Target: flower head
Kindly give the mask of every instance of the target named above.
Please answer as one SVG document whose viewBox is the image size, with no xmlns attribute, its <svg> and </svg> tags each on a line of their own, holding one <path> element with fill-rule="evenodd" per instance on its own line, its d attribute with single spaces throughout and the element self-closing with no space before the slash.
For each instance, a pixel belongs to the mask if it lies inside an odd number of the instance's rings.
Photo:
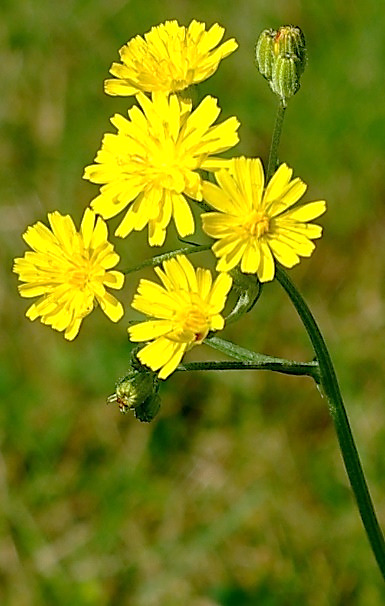
<svg viewBox="0 0 385 606">
<path fill-rule="evenodd" d="M 275 269 L 274 258 L 287 268 L 298 264 L 300 256 L 311 256 L 315 246 L 312 240 L 321 237 L 322 227 L 308 222 L 318 217 L 326 210 L 326 201 L 316 201 L 303 204 L 296 204 L 305 192 L 307 187 L 299 178 L 292 179 L 292 169 L 282 163 L 265 188 L 263 168 L 260 159 L 234 158 L 229 169 L 220 171 L 215 175 L 219 186 L 205 181 L 203 189 L 204 199 L 218 211 L 202 214 L 204 232 L 218 240 L 213 246 L 213 251 L 219 259 L 217 266 L 218 271 L 229 271 L 239 263 L 242 273 L 256 273 L 261 283 L 274 279 Z"/>
<path fill-rule="evenodd" d="M 137 355 L 140 361 L 155 371 L 160 370 L 158 377 L 164 380 L 176 369 L 186 351 L 203 342 L 209 331 L 223 329 L 224 319 L 220 313 L 223 309 L 232 283 L 231 277 L 225 273 L 220 274 L 213 284 L 210 270 L 202 268 L 195 269 L 185 255 L 180 255 L 163 263 L 163 269 L 156 267 L 155 271 L 162 282 L 163 286 L 148 280 L 142 279 L 132 303 L 133 308 L 153 318 L 128 328 L 130 339 L 135 342 L 150 341 Z"/>
<path fill-rule="evenodd" d="M 72 219 L 69 215 L 63 216 L 57 211 L 48 214 L 50 229 L 40 221 L 28 228 L 23 237 L 32 250 L 25 253 L 24 257 L 15 259 L 13 270 L 25 284 L 19 285 L 19 291 L 22 297 L 40 297 L 26 312 L 27 317 L 32 320 L 40 317 L 42 322 L 59 331 L 63 331 L 66 339 L 73 340 L 78 333 L 83 318 L 91 312 L 96 300 L 107 316 L 116 323 L 123 315 L 123 307 L 111 294 L 106 291 L 106 287 L 119 289 L 123 286 L 124 275 L 117 271 L 108 271 L 118 263 L 119 257 L 107 239 L 108 234 L 105 222 L 90 209 L 86 209 L 79 232 L 77 232 Z"/>
<path fill-rule="evenodd" d="M 233 38 L 218 46 L 224 35 L 224 28 L 215 23 L 207 32 L 205 24 L 193 20 L 188 27 L 180 26 L 175 19 L 152 28 L 143 38 L 139 35 L 133 38 L 124 46 L 119 51 L 121 63 L 113 63 L 109 71 L 115 78 L 105 80 L 105 91 L 111 95 L 135 95 L 139 92 L 150 92 L 161 91 L 167 93 L 181 91 L 193 84 L 200 82 L 210 77 L 216 71 L 221 60 L 233 52 L 239 46 Z"/>
<path fill-rule="evenodd" d="M 85 168 L 84 178 L 103 185 L 99 196 L 94 199 L 91 204 L 95 211 L 107 219 L 113 217 L 129 206 L 127 213 L 114 234 L 124 238 L 133 230 L 141 230 L 149 224 L 149 245 L 162 245 L 165 239 L 167 226 L 173 216 L 178 233 L 183 237 L 194 232 L 194 220 L 185 195 L 197 200 L 202 200 L 202 179 L 196 169 L 217 170 L 228 161 L 210 156 L 228 149 L 238 142 L 237 130 L 240 123 L 234 116 L 217 125 L 212 126 L 220 112 L 216 100 L 208 95 L 193 112 L 191 102 L 182 101 L 175 95 L 168 96 L 162 93 L 154 93 L 152 101 L 142 93 L 137 98 L 142 108 L 135 106 L 128 111 L 129 121 L 118 113 L 110 120 L 118 130 L 117 134 L 106 134 L 103 139 L 102 146 L 95 159 L 96 163 Z"/>
</svg>

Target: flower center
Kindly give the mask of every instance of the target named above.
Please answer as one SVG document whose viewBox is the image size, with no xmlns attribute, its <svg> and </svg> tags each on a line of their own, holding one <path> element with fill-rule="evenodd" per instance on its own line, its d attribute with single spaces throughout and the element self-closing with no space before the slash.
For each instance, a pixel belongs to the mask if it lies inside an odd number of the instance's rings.
<svg viewBox="0 0 385 606">
<path fill-rule="evenodd" d="M 170 78 L 170 88 L 173 93 L 178 92 L 183 90 L 187 88 L 192 84 L 194 75 L 194 70 L 188 70 L 186 74 L 182 74 L 182 76 L 178 78 Z"/>
<path fill-rule="evenodd" d="M 202 343 L 209 331 L 209 318 L 205 312 L 203 303 L 201 300 L 198 302 L 193 302 L 188 306 L 179 310 L 175 317 L 176 328 L 173 333 L 174 338 L 179 341 L 192 343 L 190 344 L 193 345 Z"/>
<path fill-rule="evenodd" d="M 263 235 L 269 231 L 269 217 L 262 212 L 258 211 L 254 211 L 254 212 L 250 214 L 243 226 L 243 228 L 247 235 L 255 238 L 260 239 Z"/>
<path fill-rule="evenodd" d="M 92 279 L 92 272 L 93 268 L 92 264 L 89 259 L 82 257 L 69 268 L 68 275 L 68 283 L 75 289 L 83 291 L 86 289 L 89 283 Z"/>
<path fill-rule="evenodd" d="M 183 159 L 178 157 L 178 153 L 177 146 L 171 138 L 162 142 L 158 147 L 150 156 L 147 172 L 151 174 L 152 183 L 157 182 L 159 186 L 169 190 L 173 190 L 180 193 L 184 190 L 185 186 Z"/>
</svg>

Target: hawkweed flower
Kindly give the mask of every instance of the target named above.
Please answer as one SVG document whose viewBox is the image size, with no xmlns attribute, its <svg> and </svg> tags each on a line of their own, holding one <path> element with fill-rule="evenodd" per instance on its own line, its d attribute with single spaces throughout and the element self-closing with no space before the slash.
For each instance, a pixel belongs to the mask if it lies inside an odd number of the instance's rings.
<svg viewBox="0 0 385 606">
<path fill-rule="evenodd" d="M 210 270 L 202 268 L 195 269 L 185 255 L 181 255 L 163 262 L 163 269 L 156 267 L 155 271 L 164 286 L 142 278 L 132 303 L 132 307 L 153 319 L 134 325 L 128 329 L 131 342 L 151 341 L 136 354 L 140 362 L 148 366 L 154 371 L 159 371 L 158 378 L 165 379 L 176 369 L 186 351 L 190 350 L 193 346 L 201 344 L 210 331 L 221 330 L 224 326 L 224 319 L 220 313 L 223 309 L 232 283 L 231 277 L 225 273 L 220 274 L 213 283 Z"/>
<path fill-rule="evenodd" d="M 69 215 L 62 216 L 58 211 L 48 214 L 49 228 L 40 221 L 28 228 L 23 237 L 32 250 L 25 253 L 24 257 L 15 259 L 13 270 L 24 284 L 19 285 L 20 295 L 24 297 L 41 297 L 25 312 L 30 321 L 40 317 L 42 322 L 59 331 L 63 331 L 66 339 L 73 340 L 78 333 L 83 318 L 90 313 L 97 301 L 103 311 L 115 323 L 123 316 L 123 306 L 105 288 L 122 289 L 125 275 L 118 271 L 108 271 L 118 263 L 119 257 L 107 239 L 108 234 L 106 223 L 89 208 L 84 213 L 79 233 Z"/>
<path fill-rule="evenodd" d="M 210 77 L 216 71 L 221 60 L 233 52 L 239 46 L 233 38 L 218 46 L 224 35 L 224 28 L 215 23 L 207 32 L 205 23 L 193 20 L 188 27 L 180 26 L 175 19 L 154 27 L 142 37 L 138 35 L 132 39 L 119 50 L 121 63 L 113 63 L 109 71 L 115 78 L 105 80 L 105 92 L 111 95 L 120 95 L 124 96 L 135 95 L 139 92 L 152 92 L 161 91 L 166 93 L 182 91 L 191 85 L 202 81 Z"/>
<path fill-rule="evenodd" d="M 91 205 L 96 212 L 107 220 L 128 207 L 125 216 L 115 232 L 116 236 L 125 237 L 133 230 L 141 231 L 148 223 L 150 245 L 163 245 L 166 235 L 166 228 L 173 217 L 179 235 L 183 237 L 193 233 L 195 228 L 192 212 L 186 200 L 186 195 L 196 200 L 202 200 L 202 179 L 197 169 L 215 170 L 224 166 L 229 161 L 211 156 L 230 148 L 238 142 L 237 130 L 239 126 L 238 119 L 232 117 L 217 125 L 213 125 L 220 112 L 216 98 L 206 96 L 193 112 L 191 101 L 181 101 L 176 95 L 167 96 L 163 93 L 154 93 L 151 101 L 144 93 L 137 96 L 141 109 L 135 105 L 128 111 L 129 120 L 116 113 L 110 121 L 118 130 L 117 134 L 106 134 L 103 139 L 102 146 L 95 159 L 96 163 L 85 168 L 84 178 L 102 185 L 100 195 L 93 200 Z"/>
<path fill-rule="evenodd" d="M 315 201 L 303 204 L 297 204 L 308 186 L 299 178 L 292 179 L 293 170 L 285 164 L 281 165 L 266 186 L 262 164 L 260 159 L 234 158 L 229 169 L 219 171 L 216 175 L 217 185 L 207 182 L 203 183 L 204 198 L 217 212 L 203 213 L 202 218 L 204 231 L 210 236 L 217 239 L 212 248 L 214 253 L 219 259 L 217 266 L 218 271 L 228 271 L 239 264 L 242 272 L 256 274 L 261 282 L 273 280 L 275 273 L 275 259 L 284 266 L 289 268 L 297 264 L 302 256 L 307 257 L 311 255 L 315 247 L 312 240 L 322 236 L 322 227 L 308 222 L 318 217 L 326 210 L 326 201 Z"/>
</svg>

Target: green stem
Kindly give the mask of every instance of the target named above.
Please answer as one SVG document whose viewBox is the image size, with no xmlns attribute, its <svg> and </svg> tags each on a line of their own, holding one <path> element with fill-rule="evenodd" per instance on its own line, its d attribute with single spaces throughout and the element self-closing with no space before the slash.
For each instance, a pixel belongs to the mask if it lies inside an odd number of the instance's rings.
<svg viewBox="0 0 385 606">
<path fill-rule="evenodd" d="M 287 360 L 282 362 L 262 362 L 258 363 L 229 361 L 215 361 L 197 362 L 183 363 L 176 369 L 179 371 L 199 371 L 244 370 L 268 370 L 290 375 L 301 376 L 305 375 L 309 376 L 313 376 L 313 371 L 317 368 L 316 364 L 310 363 L 299 363 Z"/>
<path fill-rule="evenodd" d="M 282 129 L 285 112 L 286 107 L 284 105 L 282 99 L 280 99 L 277 111 L 273 134 L 271 144 L 269 156 L 268 165 L 266 176 L 266 183 L 272 177 L 275 172 L 277 168 L 278 158 L 278 151 Z"/>
<path fill-rule="evenodd" d="M 239 368 L 245 368 L 263 370 L 271 370 L 286 374 L 306 376 L 311 376 L 317 384 L 319 380 L 318 361 L 306 362 L 298 362 L 257 353 L 215 336 L 210 336 L 205 339 L 204 343 L 221 352 L 237 360 L 240 365 Z M 214 364 L 230 364 L 229 368 L 237 369 L 234 363 L 226 362 L 218 362 Z M 219 367 L 215 368 L 211 370 L 220 369 Z"/>
<path fill-rule="evenodd" d="M 202 245 L 194 245 L 188 246 L 172 251 L 155 256 L 151 258 L 147 259 L 138 265 L 121 271 L 125 275 L 138 271 L 145 267 L 152 266 L 160 265 L 164 261 L 172 258 L 178 255 L 185 254 L 190 254 L 205 251 L 211 249 L 211 244 L 206 244 Z"/>
<path fill-rule="evenodd" d="M 277 279 L 288 295 L 297 311 L 312 343 L 318 361 L 322 388 L 327 400 L 330 412 L 334 422 L 340 447 L 348 476 L 370 544 L 383 577 L 385 580 L 385 541 L 379 525 L 353 437 L 339 387 L 335 371 L 326 344 L 313 316 L 304 300 L 283 269 L 277 266 L 276 271 Z"/>
</svg>

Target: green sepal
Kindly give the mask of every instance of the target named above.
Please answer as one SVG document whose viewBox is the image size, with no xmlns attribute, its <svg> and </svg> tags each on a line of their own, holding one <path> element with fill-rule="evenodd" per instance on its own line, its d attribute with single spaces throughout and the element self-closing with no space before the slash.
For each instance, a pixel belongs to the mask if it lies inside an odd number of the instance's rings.
<svg viewBox="0 0 385 606">
<path fill-rule="evenodd" d="M 274 42 L 277 32 L 271 28 L 269 29 L 265 29 L 258 38 L 256 46 L 256 59 L 258 70 L 267 80 L 271 80 L 274 61 Z"/>
<path fill-rule="evenodd" d="M 285 107 L 287 104 L 287 100 L 295 94 L 300 89 L 300 72 L 299 74 L 300 64 L 299 59 L 293 54 L 285 53 L 278 56 L 275 61 L 272 78 L 270 84 L 273 91 L 282 98 Z"/>
</svg>

